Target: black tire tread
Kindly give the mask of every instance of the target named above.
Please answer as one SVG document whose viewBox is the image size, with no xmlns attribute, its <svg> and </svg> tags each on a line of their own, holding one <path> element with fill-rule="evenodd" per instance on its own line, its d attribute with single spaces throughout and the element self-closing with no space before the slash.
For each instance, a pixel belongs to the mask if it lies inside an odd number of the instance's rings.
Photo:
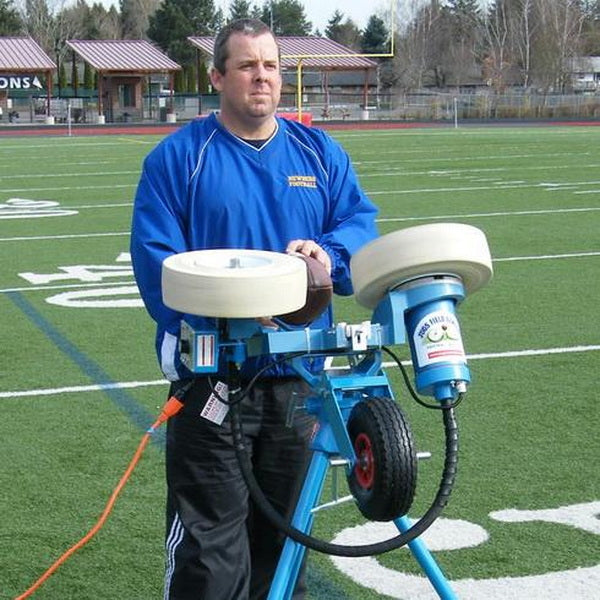
<svg viewBox="0 0 600 600">
<path fill-rule="evenodd" d="M 407 513 L 413 501 L 416 487 L 417 463 L 414 441 L 410 427 L 399 405 L 388 397 L 370 397 L 357 403 L 352 410 L 348 422 L 348 431 L 353 445 L 357 436 L 362 433 L 368 436 L 372 444 L 375 473 L 373 487 L 367 491 L 358 482 L 353 471 L 348 478 L 349 487 L 357 502 L 359 510 L 366 518 L 376 521 L 389 521 Z"/>
</svg>

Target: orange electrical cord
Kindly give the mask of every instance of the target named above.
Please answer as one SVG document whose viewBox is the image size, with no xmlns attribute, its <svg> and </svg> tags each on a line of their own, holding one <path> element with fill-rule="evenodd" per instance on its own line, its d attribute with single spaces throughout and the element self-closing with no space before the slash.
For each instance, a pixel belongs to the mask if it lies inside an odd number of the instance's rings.
<svg viewBox="0 0 600 600">
<path fill-rule="evenodd" d="M 183 403 L 173 395 L 164 405 L 160 415 L 155 422 L 144 435 L 135 453 L 126 470 L 115 488 L 108 501 L 103 512 L 96 523 L 83 538 L 70 548 L 46 570 L 32 586 L 22 594 L 16 597 L 15 600 L 23 600 L 29 597 L 72 555 L 90 541 L 103 526 L 111 512 L 118 496 L 129 479 L 133 471 L 138 463 L 151 436 L 157 428 L 182 409 Z"/>
</svg>

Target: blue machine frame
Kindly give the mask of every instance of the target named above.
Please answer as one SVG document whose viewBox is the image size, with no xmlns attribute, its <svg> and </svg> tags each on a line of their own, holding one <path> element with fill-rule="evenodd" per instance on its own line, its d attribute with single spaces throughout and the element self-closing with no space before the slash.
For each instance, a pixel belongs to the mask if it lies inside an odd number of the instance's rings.
<svg viewBox="0 0 600 600">
<path fill-rule="evenodd" d="M 228 319 L 226 325 L 227 334 L 220 337 L 214 347 L 215 357 L 196 358 L 199 340 L 208 339 L 216 332 L 196 332 L 185 326 L 184 346 L 189 348 L 188 364 L 193 371 L 205 373 L 217 364 L 217 352 L 225 352 L 230 362 L 241 364 L 247 357 L 276 354 L 290 355 L 290 364 L 311 387 L 312 395 L 306 399 L 304 409 L 317 417 L 319 428 L 312 445 L 313 455 L 291 523 L 293 527 L 307 534 L 311 531 L 314 515 L 332 458 L 342 458 L 349 475 L 356 464 L 356 455 L 347 431 L 347 422 L 352 408 L 366 396 L 395 398 L 382 365 L 382 347 L 409 342 L 417 391 L 441 401 L 456 400 L 471 381 L 455 312 L 456 306 L 465 298 L 465 290 L 459 277 L 444 275 L 417 278 L 387 293 L 374 310 L 372 320 L 356 325 L 338 324 L 329 329 L 271 330 L 260 327 L 256 321 L 248 319 Z M 289 600 L 292 596 L 306 549 L 302 544 L 287 537 L 269 594 L 269 600 Z M 408 546 L 439 596 L 443 600 L 457 598 L 444 574 L 422 540 L 416 537 Z M 309 356 L 329 356 L 348 356 L 349 370 L 334 369 L 318 374 L 309 371 L 302 360 Z M 399 515 L 393 522 L 402 534 L 411 529 L 411 519 L 406 515 Z"/>
</svg>

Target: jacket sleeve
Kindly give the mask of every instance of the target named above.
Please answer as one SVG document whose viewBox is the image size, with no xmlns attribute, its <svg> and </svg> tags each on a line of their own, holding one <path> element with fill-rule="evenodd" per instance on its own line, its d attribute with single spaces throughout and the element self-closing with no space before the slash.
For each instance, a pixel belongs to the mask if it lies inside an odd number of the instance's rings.
<svg viewBox="0 0 600 600">
<path fill-rule="evenodd" d="M 368 242 L 377 237 L 378 233 L 375 221 L 377 208 L 368 198 L 360 186 L 355 172 L 348 155 L 337 143 L 331 139 L 329 165 L 330 215 L 323 234 L 317 242 L 328 252 L 332 259 L 332 277 L 335 293 L 342 295 L 351 295 L 353 291 L 350 270 L 350 260 L 353 254 Z"/>
<path fill-rule="evenodd" d="M 184 218 L 187 189 L 185 161 L 170 145 L 161 144 L 145 159 L 135 198 L 132 222 L 130 249 L 134 274 L 144 303 L 150 315 L 158 324 L 158 331 L 166 331 L 177 336 L 182 315 L 164 305 L 162 301 L 161 278 L 162 263 L 165 258 L 175 253 L 187 251 L 185 237 Z"/>
</svg>

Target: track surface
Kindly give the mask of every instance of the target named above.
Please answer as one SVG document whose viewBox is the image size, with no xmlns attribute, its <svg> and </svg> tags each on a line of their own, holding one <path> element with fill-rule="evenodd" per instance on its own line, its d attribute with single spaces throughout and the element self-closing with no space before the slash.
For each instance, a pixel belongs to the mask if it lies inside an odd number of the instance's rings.
<svg viewBox="0 0 600 600">
<path fill-rule="evenodd" d="M 71 130 L 71 135 L 138 135 L 142 134 L 161 135 L 171 133 L 187 123 L 187 121 L 172 125 L 153 124 L 143 125 L 139 124 L 121 125 L 72 125 Z M 407 129 L 429 127 L 449 128 L 454 124 L 450 122 L 416 122 L 394 121 L 342 121 L 338 122 L 316 122 L 312 126 L 327 130 L 362 130 L 385 129 Z M 0 126 L 0 136 L 62 136 L 69 135 L 69 128 L 65 125 L 33 125 L 7 124 Z M 581 121 L 512 121 L 461 121 L 459 126 L 600 126 L 600 120 Z"/>
</svg>

